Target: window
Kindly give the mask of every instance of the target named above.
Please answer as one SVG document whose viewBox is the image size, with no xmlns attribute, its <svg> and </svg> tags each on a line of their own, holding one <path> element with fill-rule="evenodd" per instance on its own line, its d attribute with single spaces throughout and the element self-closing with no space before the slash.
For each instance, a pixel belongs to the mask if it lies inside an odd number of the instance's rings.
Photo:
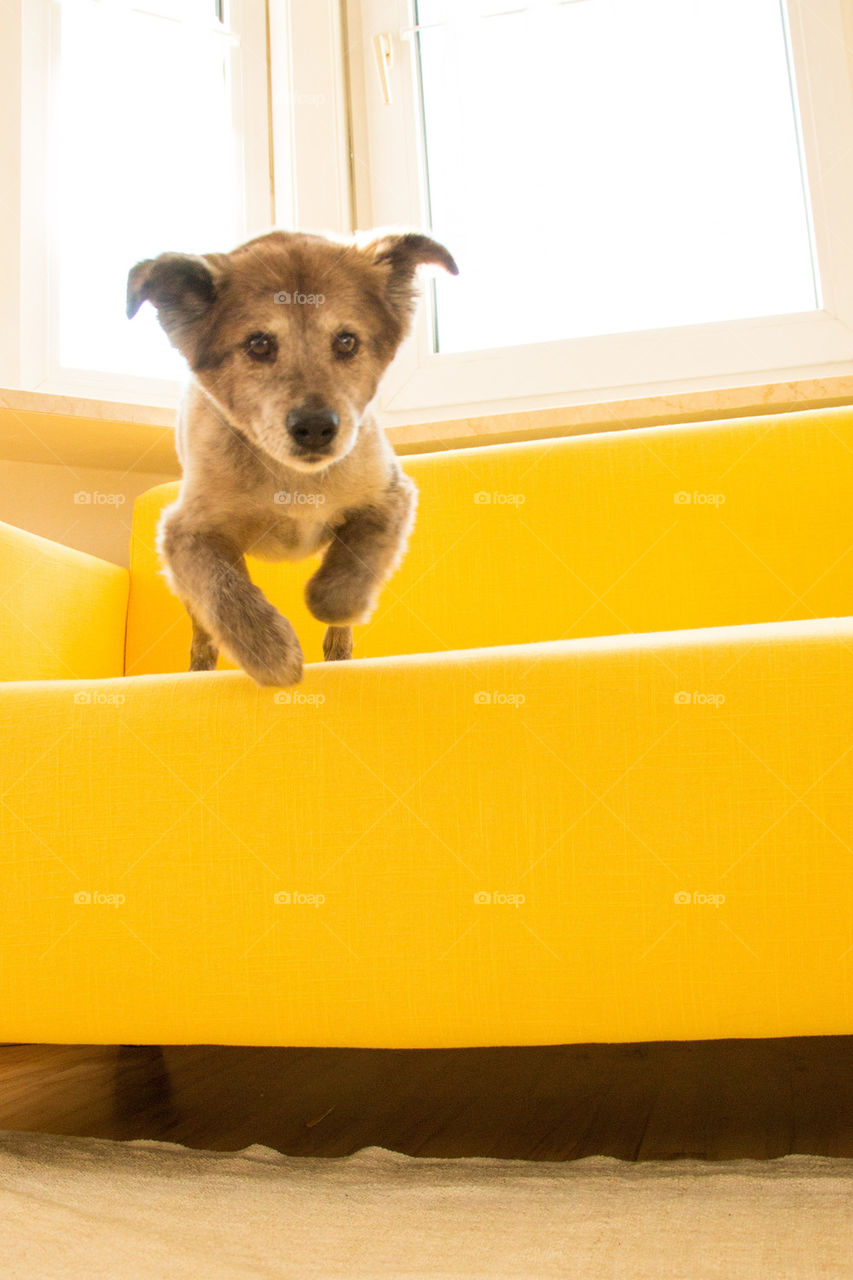
<svg viewBox="0 0 853 1280">
<path fill-rule="evenodd" d="M 247 0 L 35 0 L 30 7 L 31 58 L 25 68 L 48 107 L 40 121 L 27 120 L 33 188 L 24 191 L 35 286 L 29 296 L 31 320 L 39 317 L 30 347 L 43 366 L 31 381 L 37 387 L 121 395 L 140 390 L 146 399 L 172 401 L 185 364 L 164 338 L 151 308 L 144 308 L 131 326 L 123 316 L 127 271 L 138 260 L 168 250 L 194 252 L 227 249 L 271 224 L 265 5 Z"/>
<path fill-rule="evenodd" d="M 809 310 L 818 307 L 804 182 L 782 14 L 778 0 L 642 0 L 597 0 L 494 12 L 477 0 L 418 0 L 417 35 L 430 214 L 467 266 L 457 285 L 437 284 L 438 350 L 458 351 Z M 512 265 L 506 279 L 494 265 L 508 258 Z"/>
<path fill-rule="evenodd" d="M 853 367 L 853 277 L 848 226 L 853 204 L 849 165 L 840 160 L 853 146 L 853 105 L 842 5 L 836 0 L 605 0 L 349 0 L 350 24 L 360 28 L 360 73 L 353 76 L 355 123 L 370 162 L 356 167 L 359 223 L 428 223 L 457 257 L 462 274 L 433 284 L 431 310 L 397 363 L 383 405 L 388 423 L 426 419 L 443 405 L 454 414 L 484 412 L 627 395 L 850 372 Z M 376 72 L 381 48 L 391 51 L 384 79 Z"/>
<path fill-rule="evenodd" d="M 431 226 L 460 262 L 460 277 L 434 280 L 414 331 L 383 383 L 378 406 L 387 425 L 576 403 L 853 374 L 853 53 L 852 0 L 310 0 L 7 0 L 0 23 L 0 161 L 9 183 L 1 210 L 0 383 L 51 392 L 174 405 L 184 370 L 146 307 L 131 325 L 123 317 L 126 272 L 135 261 L 163 250 L 224 250 L 274 223 L 321 232 L 396 225 Z"/>
</svg>

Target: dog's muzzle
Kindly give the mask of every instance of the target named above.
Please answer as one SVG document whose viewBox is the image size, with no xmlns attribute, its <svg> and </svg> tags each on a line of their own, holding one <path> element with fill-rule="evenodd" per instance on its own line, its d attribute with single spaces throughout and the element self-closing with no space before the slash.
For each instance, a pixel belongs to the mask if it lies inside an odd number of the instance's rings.
<svg viewBox="0 0 853 1280">
<path fill-rule="evenodd" d="M 332 409 L 303 407 L 290 410 L 286 415 L 285 424 L 288 433 L 302 455 L 321 455 L 328 453 L 338 432 L 339 424 L 339 415 Z"/>
</svg>

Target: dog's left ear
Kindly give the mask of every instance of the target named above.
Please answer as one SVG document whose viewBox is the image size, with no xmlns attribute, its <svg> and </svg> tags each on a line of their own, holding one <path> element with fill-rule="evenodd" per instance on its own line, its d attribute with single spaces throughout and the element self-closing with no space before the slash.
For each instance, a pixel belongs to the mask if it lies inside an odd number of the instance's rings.
<svg viewBox="0 0 853 1280">
<path fill-rule="evenodd" d="M 159 321 L 173 345 L 187 354 L 185 348 L 197 322 L 203 318 L 217 297 L 218 278 L 213 258 L 175 253 L 165 253 L 156 258 L 141 261 L 130 270 L 127 285 L 127 316 L 132 319 L 145 301 L 150 301 L 157 310 Z"/>
<path fill-rule="evenodd" d="M 418 267 L 425 264 L 439 265 L 452 275 L 458 275 L 458 266 L 450 253 L 444 246 L 425 235 L 413 232 L 387 233 L 366 246 L 366 250 L 372 257 L 374 265 L 387 274 L 386 290 L 389 301 L 394 309 L 406 315 L 412 311 L 416 300 L 415 278 Z"/>
</svg>

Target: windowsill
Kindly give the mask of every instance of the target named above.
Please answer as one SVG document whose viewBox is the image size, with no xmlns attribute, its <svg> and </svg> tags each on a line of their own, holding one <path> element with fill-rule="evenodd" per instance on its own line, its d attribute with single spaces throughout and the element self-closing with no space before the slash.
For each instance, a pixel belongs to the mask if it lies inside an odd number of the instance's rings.
<svg viewBox="0 0 853 1280">
<path fill-rule="evenodd" d="M 570 436 L 670 424 L 710 421 L 853 404 L 853 376 L 847 375 L 655 394 L 628 399 L 605 398 L 565 406 L 458 418 L 385 428 L 399 455 L 490 444 Z"/>
<path fill-rule="evenodd" d="M 565 407 L 447 419 L 429 423 L 387 428 L 387 435 L 400 455 L 504 442 L 550 438 L 673 423 L 775 413 L 853 403 L 853 376 L 844 376 L 619 400 L 603 400 Z M 174 447 L 174 409 L 41 393 L 0 389 L 0 459 L 179 475 L 179 467 Z"/>
<path fill-rule="evenodd" d="M 170 474 L 180 474 L 174 444 L 175 409 L 18 390 L 0 389 L 0 457 L 4 460 Z"/>
</svg>

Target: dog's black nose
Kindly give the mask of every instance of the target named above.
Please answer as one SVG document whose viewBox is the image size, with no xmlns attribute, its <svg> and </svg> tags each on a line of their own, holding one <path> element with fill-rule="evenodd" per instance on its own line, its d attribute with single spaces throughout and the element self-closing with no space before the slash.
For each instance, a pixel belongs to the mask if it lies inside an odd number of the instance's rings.
<svg viewBox="0 0 853 1280">
<path fill-rule="evenodd" d="M 308 451 L 326 449 L 334 438 L 339 427 L 339 416 L 335 411 L 325 408 L 311 408 L 303 407 L 290 410 L 286 416 L 286 428 L 293 440 L 302 448 Z"/>
</svg>

